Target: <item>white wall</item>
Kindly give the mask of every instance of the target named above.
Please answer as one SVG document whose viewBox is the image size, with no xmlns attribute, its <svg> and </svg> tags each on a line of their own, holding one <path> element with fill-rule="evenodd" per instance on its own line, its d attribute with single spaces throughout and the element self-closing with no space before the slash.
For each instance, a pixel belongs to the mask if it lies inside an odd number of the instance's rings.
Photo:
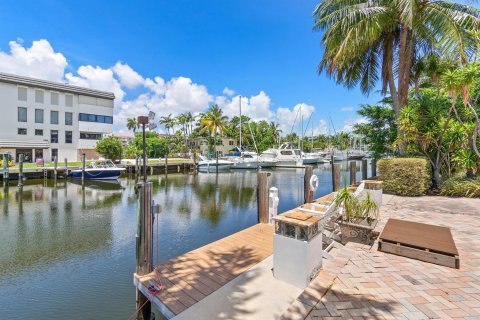
<svg viewBox="0 0 480 320">
<path fill-rule="evenodd" d="M 70 93 L 54 91 L 59 93 L 59 105 L 51 105 L 51 90 L 43 90 L 44 94 L 44 103 L 35 103 L 35 88 L 29 87 L 27 91 L 27 101 L 18 101 L 18 85 L 0 82 L 0 139 L 6 139 L 14 141 L 40 141 L 45 140 L 50 142 L 50 136 L 51 130 L 58 130 L 58 143 L 50 143 L 50 149 L 43 149 L 44 157 L 45 161 L 51 161 L 51 149 L 58 149 L 58 155 L 59 161 L 63 161 L 65 157 L 70 161 L 81 160 L 77 158 L 77 149 L 91 149 L 95 148 L 97 140 L 80 140 L 80 131 L 85 132 L 108 134 L 113 133 L 113 125 L 111 124 L 84 122 L 79 122 L 79 113 L 88 113 L 100 115 L 113 116 L 113 103 L 105 103 L 104 99 L 100 100 L 101 104 L 110 106 L 102 106 L 83 104 L 79 104 L 79 94 L 73 94 L 73 106 L 69 107 L 65 106 L 65 95 Z M 27 107 L 27 122 L 18 122 L 18 118 L 17 113 L 18 107 Z M 43 123 L 35 123 L 35 109 L 44 109 L 44 119 Z M 50 124 L 50 112 L 51 110 L 58 111 L 59 115 L 58 124 Z M 72 125 L 65 125 L 65 112 L 72 112 Z M 72 143 L 65 143 L 65 131 L 72 131 Z M 27 128 L 27 135 L 18 135 L 18 128 Z M 43 136 L 35 136 L 35 129 L 43 129 Z"/>
</svg>

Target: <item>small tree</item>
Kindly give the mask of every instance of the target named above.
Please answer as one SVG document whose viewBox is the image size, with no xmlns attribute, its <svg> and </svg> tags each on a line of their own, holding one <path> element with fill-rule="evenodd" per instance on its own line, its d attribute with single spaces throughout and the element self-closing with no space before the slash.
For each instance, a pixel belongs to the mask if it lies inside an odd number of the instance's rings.
<svg viewBox="0 0 480 320">
<path fill-rule="evenodd" d="M 95 150 L 103 156 L 114 161 L 121 158 L 122 156 L 123 151 L 123 147 L 121 142 L 118 138 L 111 136 L 109 136 L 98 141 Z"/>
</svg>

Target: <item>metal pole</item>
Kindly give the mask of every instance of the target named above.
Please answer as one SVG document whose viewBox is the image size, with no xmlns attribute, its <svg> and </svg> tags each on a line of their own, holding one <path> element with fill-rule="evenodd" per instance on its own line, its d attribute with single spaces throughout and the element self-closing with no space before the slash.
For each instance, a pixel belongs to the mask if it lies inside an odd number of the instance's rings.
<svg viewBox="0 0 480 320">
<path fill-rule="evenodd" d="M 145 124 L 142 124 L 142 128 L 143 146 L 143 180 L 145 184 L 147 181 L 147 172 L 146 147 L 146 137 L 145 128 Z"/>
</svg>

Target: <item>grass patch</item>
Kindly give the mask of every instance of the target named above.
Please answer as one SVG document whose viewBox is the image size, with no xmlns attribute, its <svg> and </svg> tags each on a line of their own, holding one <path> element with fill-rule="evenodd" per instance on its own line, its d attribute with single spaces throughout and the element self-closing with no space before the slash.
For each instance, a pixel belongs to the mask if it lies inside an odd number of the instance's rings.
<svg viewBox="0 0 480 320">
<path fill-rule="evenodd" d="M 468 178 L 463 175 L 459 175 L 451 178 L 447 180 L 442 184 L 440 194 L 444 196 L 457 197 L 480 198 L 480 178 L 476 178 L 472 179 Z"/>
<path fill-rule="evenodd" d="M 52 162 L 45 162 L 44 166 L 39 166 L 35 163 L 24 163 L 23 166 L 25 168 L 36 168 L 49 167 L 53 168 L 54 167 L 54 163 Z M 81 167 L 82 165 L 83 164 L 79 161 L 75 162 L 68 162 L 68 167 Z M 64 167 L 64 163 L 63 162 L 59 162 L 57 165 L 58 168 L 62 168 Z M 15 165 L 10 167 L 11 168 L 15 169 L 19 168 L 18 164 Z"/>
</svg>

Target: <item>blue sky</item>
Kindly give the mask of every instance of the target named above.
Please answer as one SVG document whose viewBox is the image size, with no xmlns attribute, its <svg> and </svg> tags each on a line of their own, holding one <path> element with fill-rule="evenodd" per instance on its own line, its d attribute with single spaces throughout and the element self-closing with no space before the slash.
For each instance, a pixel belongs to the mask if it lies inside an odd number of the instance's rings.
<svg viewBox="0 0 480 320">
<path fill-rule="evenodd" d="M 312 31 L 313 20 L 312 13 L 318 1 L 259 0 L 255 1 L 226 0 L 190 1 L 185 0 L 165 1 L 13 1 L 5 0 L 0 3 L 0 71 L 19 73 L 114 91 L 121 100 L 117 100 L 115 112 L 118 118 L 115 130 L 122 131 L 125 117 L 141 113 L 144 103 L 161 115 L 190 110 L 198 112 L 215 102 L 220 103 L 228 115 L 234 114 L 239 95 L 245 96 L 245 111 L 257 119 L 281 121 L 285 133 L 290 130 L 298 105 L 303 103 L 302 111 L 307 117 L 315 109 L 312 119 L 316 132 L 324 131 L 329 125 L 331 117 L 337 131 L 359 118 L 355 111 L 361 103 L 375 103 L 380 97 L 374 93 L 369 97 L 362 95 L 358 89 L 347 90 L 324 75 L 317 75 L 316 68 L 321 56 L 320 33 Z"/>
</svg>

